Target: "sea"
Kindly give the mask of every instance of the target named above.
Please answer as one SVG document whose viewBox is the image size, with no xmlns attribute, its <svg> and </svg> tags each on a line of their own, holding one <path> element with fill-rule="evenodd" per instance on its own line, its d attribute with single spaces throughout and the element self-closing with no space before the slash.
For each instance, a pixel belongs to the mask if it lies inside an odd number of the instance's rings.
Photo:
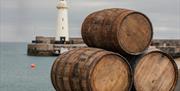
<svg viewBox="0 0 180 91">
<path fill-rule="evenodd" d="M 52 85 L 50 75 L 52 65 L 54 61 L 57 57 L 43 57 L 27 56 L 27 43 L 6 43 L 0 42 L 0 91 L 55 91 L 55 90 Z M 180 85 L 178 82 L 178 84 L 175 91 L 180 91 Z M 32 68 L 31 65 L 34 64 L 36 65 L 35 68 Z"/>
<path fill-rule="evenodd" d="M 0 91 L 55 91 L 55 90 L 52 85 L 50 75 L 52 65 L 56 57 L 41 57 L 27 56 L 27 43 L 6 43 L 0 42 Z M 37 65 L 33 68 L 30 66 L 33 64 Z"/>
</svg>

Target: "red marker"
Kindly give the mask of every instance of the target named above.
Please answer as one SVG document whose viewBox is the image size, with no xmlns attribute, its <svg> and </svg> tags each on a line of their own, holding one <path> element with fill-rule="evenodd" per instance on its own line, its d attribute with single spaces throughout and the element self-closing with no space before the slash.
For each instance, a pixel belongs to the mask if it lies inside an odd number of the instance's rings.
<svg viewBox="0 0 180 91">
<path fill-rule="evenodd" d="M 31 64 L 31 68 L 35 68 L 37 66 L 35 64 Z"/>
</svg>

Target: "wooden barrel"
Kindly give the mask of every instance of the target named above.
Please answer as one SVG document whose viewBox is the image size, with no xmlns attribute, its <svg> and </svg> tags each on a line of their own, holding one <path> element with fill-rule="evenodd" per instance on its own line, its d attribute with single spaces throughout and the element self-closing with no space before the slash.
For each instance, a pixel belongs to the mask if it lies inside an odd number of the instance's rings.
<svg viewBox="0 0 180 91">
<path fill-rule="evenodd" d="M 139 12 L 131 10 L 114 8 L 112 9 L 107 9 L 95 12 L 89 15 L 83 22 L 81 31 L 82 37 L 84 41 L 89 47 L 93 47 L 105 49 L 111 51 L 118 52 L 122 54 L 128 54 L 137 55 L 143 52 L 149 45 L 152 39 L 153 32 L 152 25 L 149 19 L 143 14 Z"/>
<path fill-rule="evenodd" d="M 55 61 L 52 67 L 51 73 L 51 77 L 52 83 L 56 91 L 127 91 L 130 89 L 132 82 L 132 78 L 131 69 L 129 65 L 126 60 L 121 56 L 117 54 L 100 49 L 90 48 L 82 48 L 80 49 L 76 49 L 65 53 L 59 56 Z"/>
<path fill-rule="evenodd" d="M 134 86 L 132 87 L 135 89 L 131 91 L 174 91 L 175 87 L 177 83 L 178 75 L 178 69 L 176 64 L 172 57 L 165 53 L 161 51 L 157 50 L 148 50 L 150 51 L 136 58 L 136 61 L 134 60 L 131 61 L 131 64 L 134 70 Z"/>
</svg>

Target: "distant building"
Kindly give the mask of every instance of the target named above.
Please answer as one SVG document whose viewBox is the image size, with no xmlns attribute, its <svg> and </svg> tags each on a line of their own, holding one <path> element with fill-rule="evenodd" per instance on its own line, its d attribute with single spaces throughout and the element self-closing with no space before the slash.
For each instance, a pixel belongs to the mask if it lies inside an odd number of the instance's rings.
<svg viewBox="0 0 180 91">
<path fill-rule="evenodd" d="M 158 39 L 157 40 L 153 40 L 151 44 L 151 46 L 154 46 L 159 49 L 175 57 L 180 57 L 180 39 L 172 40 L 174 39 L 169 40 L 171 39 L 166 40 L 168 39 L 160 39 L 162 40 Z"/>
</svg>

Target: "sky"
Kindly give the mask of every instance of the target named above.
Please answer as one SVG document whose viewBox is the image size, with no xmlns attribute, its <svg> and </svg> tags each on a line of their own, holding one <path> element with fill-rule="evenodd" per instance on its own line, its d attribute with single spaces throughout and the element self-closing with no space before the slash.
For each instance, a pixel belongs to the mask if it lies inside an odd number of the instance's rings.
<svg viewBox="0 0 180 91">
<path fill-rule="evenodd" d="M 95 11 L 96 11 L 108 8 L 125 8 L 135 10 L 143 13 L 149 17 L 153 25 L 154 33 L 153 39 L 180 39 L 180 0 L 66 0 L 68 1 L 69 9 L 68 14 L 69 12 L 69 21 L 70 37 L 81 37 L 81 25 L 86 16 Z M 57 25 L 57 9 L 56 7 L 58 0 L 0 0 L 0 42 L 29 42 L 34 39 L 36 35 L 45 36 L 55 36 L 55 33 Z"/>
</svg>

